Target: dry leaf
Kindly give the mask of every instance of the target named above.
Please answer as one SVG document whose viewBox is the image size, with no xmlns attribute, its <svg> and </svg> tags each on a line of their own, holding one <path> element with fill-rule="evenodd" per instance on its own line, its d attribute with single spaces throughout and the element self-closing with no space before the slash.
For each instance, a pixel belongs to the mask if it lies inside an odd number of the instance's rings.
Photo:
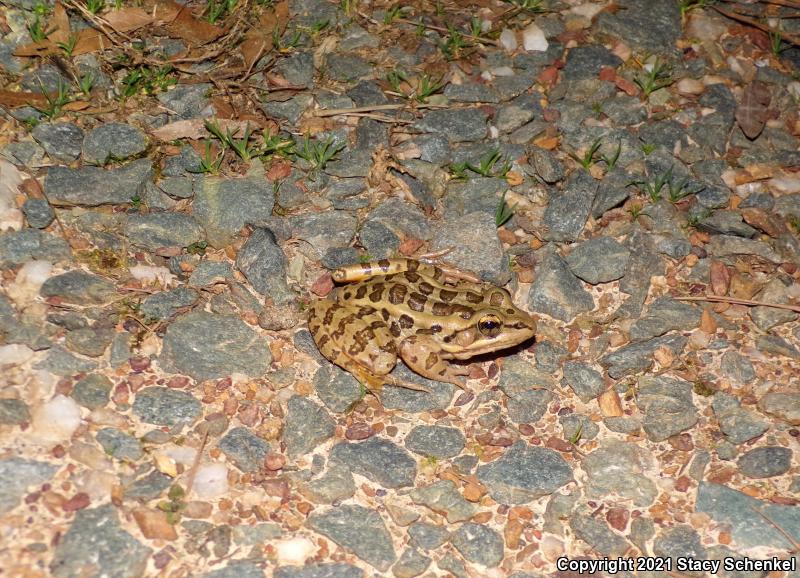
<svg viewBox="0 0 800 578">
<path fill-rule="evenodd" d="M 511 170 L 507 173 L 505 177 L 507 183 L 511 186 L 516 186 L 521 185 L 524 181 L 524 176 L 520 172 Z"/>
<path fill-rule="evenodd" d="M 15 92 L 7 90 L 0 90 L 0 105 L 12 108 L 24 106 L 30 106 L 36 108 L 46 107 L 47 101 L 44 95 L 40 93 L 28 92 Z"/>
<path fill-rule="evenodd" d="M 292 168 L 291 163 L 280 161 L 275 161 L 265 175 L 270 182 L 277 182 L 283 180 L 291 174 Z"/>
<path fill-rule="evenodd" d="M 50 32 L 47 39 L 53 44 L 64 43 L 68 42 L 71 34 L 69 18 L 65 8 L 60 2 L 56 2 L 54 6 L 52 16 L 49 22 L 49 28 Z"/>
<path fill-rule="evenodd" d="M 653 357 L 659 364 L 662 368 L 666 368 L 671 366 L 674 362 L 675 356 L 672 350 L 665 346 L 661 346 L 654 351 Z"/>
<path fill-rule="evenodd" d="M 273 9 L 265 11 L 259 19 L 259 25 L 254 27 L 248 32 L 239 48 L 243 58 L 246 68 L 252 67 L 259 58 L 272 49 L 273 35 L 282 35 L 289 20 L 289 8 L 287 0 L 284 0 L 275 5 Z"/>
<path fill-rule="evenodd" d="M 167 21 L 165 27 L 171 36 L 183 39 L 192 44 L 205 44 L 218 38 L 224 33 L 223 29 L 193 16 L 190 8 L 180 5 L 170 0 L 162 0 L 159 4 L 161 11 L 159 17 Z"/>
<path fill-rule="evenodd" d="M 751 140 L 759 136 L 765 126 L 768 115 L 768 109 L 771 99 L 771 94 L 769 89 L 762 81 L 754 81 L 747 85 L 744 89 L 741 100 L 738 104 L 735 113 L 735 117 L 744 134 Z"/>
<path fill-rule="evenodd" d="M 205 128 L 205 119 L 199 118 L 195 119 L 176 121 L 159 128 L 151 131 L 151 135 L 159 140 L 167 142 L 185 138 L 196 140 L 209 137 L 209 133 Z M 246 128 L 247 123 L 243 121 L 227 119 L 216 119 L 223 131 L 230 130 L 233 134 Z"/>
<path fill-rule="evenodd" d="M 710 282 L 712 294 L 722 296 L 727 294 L 730 286 L 731 276 L 730 272 L 725 264 L 719 261 L 715 261 L 711 263 L 710 272 Z"/>
<path fill-rule="evenodd" d="M 700 322 L 700 330 L 709 335 L 715 335 L 717 328 L 717 324 L 715 320 L 708 310 L 704 310 Z"/>
<path fill-rule="evenodd" d="M 618 393 L 613 388 L 605 391 L 597 398 L 601 412 L 604 417 L 620 417 L 624 414 Z"/>
</svg>

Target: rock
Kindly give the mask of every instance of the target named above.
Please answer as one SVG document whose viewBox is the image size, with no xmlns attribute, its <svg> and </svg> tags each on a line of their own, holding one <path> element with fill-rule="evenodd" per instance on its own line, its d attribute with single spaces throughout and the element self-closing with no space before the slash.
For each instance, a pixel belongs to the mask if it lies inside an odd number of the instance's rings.
<svg viewBox="0 0 800 578">
<path fill-rule="evenodd" d="M 25 201 L 22 208 L 29 225 L 37 229 L 45 229 L 52 223 L 55 218 L 55 213 L 53 209 L 45 199 L 40 199 L 30 198 Z"/>
<path fill-rule="evenodd" d="M 162 495 L 172 484 L 172 478 L 154 469 L 148 474 L 136 480 L 125 489 L 125 497 L 129 499 L 134 499 L 146 501 L 154 499 Z"/>
<path fill-rule="evenodd" d="M 694 426 L 698 420 L 697 411 L 693 403 L 692 394 L 692 384 L 683 380 L 661 376 L 657 377 L 646 376 L 639 379 L 639 393 L 637 399 L 641 409 L 646 414 L 642 424 L 646 434 L 651 441 L 664 441 L 670 437 Z"/>
<path fill-rule="evenodd" d="M 566 258 L 565 260 L 570 269 L 576 276 L 590 284 L 606 283 L 621 278 L 626 272 L 630 255 L 630 251 L 611 237 L 602 236 L 578 244 Z"/>
<path fill-rule="evenodd" d="M 455 109 L 432 110 L 424 114 L 422 118 L 411 126 L 414 129 L 428 133 L 440 133 L 448 137 L 451 142 L 478 141 L 486 137 L 487 130 L 485 113 L 478 108 L 462 108 Z"/>
<path fill-rule="evenodd" d="M 236 262 L 237 267 L 246 277 L 255 290 L 263 295 L 271 297 L 277 305 L 289 303 L 295 296 L 286 283 L 286 257 L 283 251 L 277 243 L 274 234 L 268 229 L 258 228 L 252 234 L 237 255 Z"/>
<path fill-rule="evenodd" d="M 558 453 L 553 450 L 532 446 L 520 441 L 511 446 L 500 458 L 491 463 L 478 468 L 478 479 L 489 488 L 489 492 L 495 500 L 502 503 L 515 504 L 525 503 L 541 496 L 550 494 L 573 479 L 570 467 Z"/>
<path fill-rule="evenodd" d="M 328 468 L 327 473 L 321 477 L 304 484 L 300 484 L 300 491 L 303 495 L 314 503 L 329 504 L 337 503 L 352 497 L 355 493 L 356 489 L 353 477 L 349 469 L 345 465 L 334 464 Z"/>
<path fill-rule="evenodd" d="M 424 487 L 415 489 L 409 494 L 415 504 L 426 506 L 433 511 L 446 517 L 449 524 L 468 520 L 477 512 L 475 505 L 467 501 L 456 488 L 455 484 L 449 480 L 443 480 Z"/>
<path fill-rule="evenodd" d="M 338 413 L 344 412 L 362 397 L 361 387 L 357 380 L 349 373 L 325 361 L 319 360 L 325 364 L 316 372 L 313 382 L 314 389 L 320 399 L 331 412 Z M 312 344 L 314 354 L 319 355 L 316 346 Z"/>
<path fill-rule="evenodd" d="M 164 338 L 162 352 L 158 362 L 167 371 L 186 374 L 198 380 L 213 379 L 237 373 L 253 376 L 263 376 L 271 362 L 270 350 L 265 340 L 237 317 L 230 315 L 220 315 L 197 310 L 180 317 L 168 327 Z"/>
<path fill-rule="evenodd" d="M 139 419 L 145 423 L 172 427 L 184 425 L 190 425 L 195 422 L 202 412 L 202 405 L 190 393 L 173 389 L 166 387 L 154 386 L 145 388 L 137 392 L 133 405 L 133 412 Z"/>
<path fill-rule="evenodd" d="M 667 335 L 624 346 L 600 359 L 600 364 L 607 369 L 609 376 L 616 379 L 635 373 L 649 369 L 653 364 L 653 353 L 661 347 L 667 347 L 673 354 L 678 355 L 683 351 L 688 339 L 680 335 Z"/>
<path fill-rule="evenodd" d="M 633 342 L 642 341 L 662 336 L 670 331 L 689 331 L 699 325 L 702 312 L 698 307 L 685 302 L 677 301 L 670 297 L 666 296 L 659 298 L 650 305 L 646 315 L 637 320 L 630 330 L 630 337 Z"/>
<path fill-rule="evenodd" d="M 457 389 L 456 385 L 434 381 L 423 378 L 410 370 L 403 363 L 398 363 L 390 375 L 395 378 L 416 384 L 426 388 L 428 392 L 412 390 L 404 387 L 390 386 L 384 385 L 380 398 L 383 405 L 386 409 L 395 409 L 410 413 L 417 413 L 447 408 L 450 404 Z"/>
<path fill-rule="evenodd" d="M 632 443 L 616 441 L 609 441 L 583 459 L 583 468 L 587 475 L 587 492 L 590 497 L 602 499 L 609 494 L 618 495 L 624 499 L 632 501 L 636 507 L 648 507 L 658 495 L 658 488 L 645 474 L 653 463 L 653 459 L 648 451 Z"/>
<path fill-rule="evenodd" d="M 770 307 L 753 307 L 749 309 L 750 317 L 759 329 L 763 331 L 767 331 L 782 324 L 792 322 L 798 318 L 798 314 L 792 311 Z M 765 303 L 786 304 L 790 302 L 789 294 L 790 288 L 780 279 L 774 277 L 765 286 L 754 298 Z"/>
<path fill-rule="evenodd" d="M 74 270 L 52 277 L 45 281 L 40 290 L 40 295 L 45 298 L 57 297 L 63 303 L 86 305 L 88 304 L 99 305 L 109 302 L 116 294 L 116 288 L 113 283 L 99 276 L 79 270 Z"/>
<path fill-rule="evenodd" d="M 249 223 L 257 224 L 270 218 L 274 205 L 274 195 L 272 185 L 262 177 L 249 177 L 237 179 L 204 176 L 197 186 L 192 207 L 192 215 L 205 229 L 207 241 L 213 246 L 220 248 L 229 245 L 243 226 Z"/>
<path fill-rule="evenodd" d="M 674 49 L 675 43 L 681 33 L 681 16 L 677 6 L 670 3 L 663 3 L 654 4 L 646 0 L 621 0 L 620 5 L 621 10 L 613 13 L 602 12 L 595 21 L 594 26 L 596 31 L 614 38 L 624 38 L 627 44 L 636 50 L 649 53 L 668 53 Z"/>
<path fill-rule="evenodd" d="M 753 365 L 749 359 L 735 351 L 728 351 L 723 355 L 721 360 L 720 369 L 724 375 L 739 385 L 743 385 L 749 383 L 755 379 L 756 375 Z"/>
<path fill-rule="evenodd" d="M 538 274 L 530 290 L 528 301 L 528 305 L 531 310 L 542 313 L 569 323 L 578 314 L 593 310 L 595 305 L 593 298 L 582 286 L 580 282 L 569 270 L 553 247 L 548 247 L 545 251 L 543 261 L 537 269 Z"/>
<path fill-rule="evenodd" d="M 741 408 L 739 402 L 735 397 L 718 391 L 714 396 L 712 406 L 721 430 L 732 444 L 741 444 L 758 437 L 769 429 L 769 423 L 754 412 Z"/>
<path fill-rule="evenodd" d="M 544 33 L 536 24 L 532 22 L 522 32 L 523 42 L 523 46 L 526 51 L 546 52 L 548 48 L 548 43 Z"/>
<path fill-rule="evenodd" d="M 356 80 L 369 75 L 373 68 L 371 64 L 360 57 L 352 54 L 331 53 L 327 56 L 326 63 L 326 70 L 330 77 L 338 81 L 347 82 Z"/>
<path fill-rule="evenodd" d="M 569 523 L 576 537 L 590 545 L 592 549 L 604 556 L 613 557 L 617 557 L 621 556 L 630 548 L 630 544 L 611 530 L 607 524 L 599 520 L 587 515 L 581 515 L 575 514 L 570 518 Z"/>
<path fill-rule="evenodd" d="M 529 151 L 529 161 L 538 176 L 540 176 L 547 184 L 553 184 L 561 181 L 564 177 L 564 170 L 563 166 L 555 155 L 551 151 L 537 147 L 532 147 Z"/>
<path fill-rule="evenodd" d="M 330 461 L 342 463 L 349 467 L 353 472 L 364 476 L 386 488 L 399 488 L 413 486 L 417 468 L 415 460 L 403 449 L 387 439 L 376 437 L 372 437 L 363 442 L 353 443 L 343 442 L 334 446 L 330 454 Z"/>
<path fill-rule="evenodd" d="M 762 546 L 777 549 L 784 549 L 793 547 L 786 535 L 795 536 L 800 535 L 800 517 L 797 512 L 797 506 L 780 505 L 758 500 L 725 486 L 706 482 L 700 482 L 695 507 L 696 511 L 706 513 L 718 524 L 725 524 L 729 527 L 733 541 L 739 548 L 746 549 Z M 754 515 L 754 511 L 763 513 L 763 517 L 759 515 Z"/>
<path fill-rule="evenodd" d="M 108 204 L 126 204 L 136 197 L 141 198 L 144 194 L 146 183 L 151 182 L 154 173 L 150 159 L 139 159 L 118 168 L 109 169 L 87 166 L 75 169 L 57 166 L 49 168 L 44 185 L 45 196 L 54 206 L 98 206 Z"/>
<path fill-rule="evenodd" d="M 504 551 L 504 545 L 502 536 L 494 530 L 484 525 L 472 523 L 465 523 L 452 535 L 452 542 L 455 547 L 468 561 L 488 567 L 498 566 L 503 559 Z"/>
<path fill-rule="evenodd" d="M 763 396 L 758 403 L 758 407 L 762 412 L 784 421 L 794 426 L 800 425 L 800 393 L 782 392 L 770 392 Z"/>
<path fill-rule="evenodd" d="M 111 391 L 113 387 L 113 383 L 106 376 L 99 374 L 91 374 L 79 380 L 73 388 L 71 396 L 77 403 L 92 410 L 104 407 L 108 404 Z"/>
<path fill-rule="evenodd" d="M 585 404 L 599 395 L 606 389 L 602 375 L 586 363 L 574 361 L 570 361 L 563 365 L 564 380 Z"/>
<path fill-rule="evenodd" d="M 245 472 L 255 472 L 264 466 L 264 462 L 270 450 L 269 444 L 245 427 L 237 427 L 230 430 L 219 442 L 219 448 L 239 469 Z"/>
<path fill-rule="evenodd" d="M 77 578 L 85 576 L 86 567 L 94 568 L 97 575 L 110 576 L 117 578 L 135 578 L 144 574 L 149 557 L 152 553 L 151 549 L 141 544 L 119 524 L 116 506 L 108 505 L 78 511 L 70 527 L 56 548 L 49 570 L 58 578 Z"/>
<path fill-rule="evenodd" d="M 34 260 L 57 262 L 68 260 L 71 255 L 69 246 L 64 239 L 37 229 L 28 228 L 17 231 L 11 231 L 0 233 L 0 269 L 12 267 Z"/>
<path fill-rule="evenodd" d="M 65 345 L 72 351 L 90 357 L 99 357 L 103 355 L 113 339 L 115 334 L 114 328 L 110 327 L 102 327 L 96 328 L 84 328 L 71 331 L 66 334 Z"/>
<path fill-rule="evenodd" d="M 778 476 L 787 472 L 792 465 L 792 461 L 793 453 L 791 449 L 783 447 L 769 446 L 751 449 L 740 457 L 737 463 L 740 472 L 750 478 L 754 478 L 758 479 Z"/>
<path fill-rule="evenodd" d="M 147 149 L 147 139 L 145 133 L 133 126 L 124 123 L 112 122 L 101 125 L 90 131 L 83 140 L 83 158 L 85 162 L 97 165 L 104 165 L 110 161 L 122 161 L 142 154 Z"/>
<path fill-rule="evenodd" d="M 780 255 L 768 244 L 763 241 L 750 239 L 729 235 L 716 235 L 711 237 L 705 248 L 709 254 L 719 258 L 741 255 L 754 255 L 775 263 L 783 262 Z"/>
<path fill-rule="evenodd" d="M 348 246 L 356 233 L 357 220 L 349 212 L 336 210 L 326 212 L 295 216 L 290 218 L 289 223 L 291 230 L 291 236 L 306 241 L 321 258 L 330 248 Z"/>
<path fill-rule="evenodd" d="M 167 91 L 158 93 L 156 97 L 164 106 L 166 110 L 174 112 L 178 118 L 187 120 L 199 117 L 208 117 L 213 116 L 213 108 L 209 106 L 209 101 L 208 96 L 212 89 L 212 85 L 207 83 L 200 83 L 196 84 L 179 84 Z"/>
<path fill-rule="evenodd" d="M 572 81 L 585 79 L 596 78 L 603 67 L 616 68 L 622 64 L 622 60 L 607 49 L 600 45 L 584 45 L 570 49 L 563 72 L 565 79 Z"/>
<path fill-rule="evenodd" d="M 29 487 L 34 486 L 39 486 L 49 481 L 58 470 L 59 466 L 54 465 L 43 462 L 16 457 L 8 457 L 0 460 L 0 514 L 5 514 L 15 508 L 26 494 Z"/>
<path fill-rule="evenodd" d="M 656 556 L 665 557 L 671 557 L 673 561 L 677 558 L 691 558 L 697 560 L 703 560 L 707 558 L 705 551 L 702 545 L 700 536 L 696 530 L 688 525 L 682 524 L 674 526 L 663 531 L 655 540 L 653 544 L 653 552 Z"/>
<path fill-rule="evenodd" d="M 797 360 L 800 360 L 800 350 L 787 340 L 775 335 L 762 335 L 756 339 L 755 345 L 760 351 L 779 356 L 783 356 Z"/>
<path fill-rule="evenodd" d="M 425 522 L 417 522 L 408 527 L 408 533 L 413 543 L 427 550 L 434 550 L 438 548 L 448 540 L 450 535 L 446 528 Z"/>
<path fill-rule="evenodd" d="M 203 574 L 201 578 L 264 578 L 264 570 L 257 564 L 253 562 L 239 560 L 237 561 L 232 561 L 224 567 Z M 279 576 L 276 571 L 275 576 Z"/>
<path fill-rule="evenodd" d="M 58 394 L 34 409 L 31 422 L 33 437 L 46 442 L 66 442 L 72 435 L 81 426 L 81 414 L 79 406 L 70 398 Z"/>
<path fill-rule="evenodd" d="M 751 238 L 757 235 L 757 230 L 743 222 L 742 215 L 738 211 L 724 210 L 717 210 L 699 223 L 698 229 L 713 234 L 732 235 L 747 238 Z"/>
<path fill-rule="evenodd" d="M 189 278 L 188 283 L 189 287 L 206 287 L 221 283 L 225 283 L 229 281 L 234 281 L 234 278 L 232 266 L 227 261 L 219 262 L 203 260 L 199 262 Z"/>
<path fill-rule="evenodd" d="M 333 436 L 335 429 L 335 422 L 322 407 L 310 400 L 299 396 L 294 396 L 288 400 L 286 420 L 283 432 L 283 440 L 286 445 L 288 457 L 292 458 L 309 453 L 324 441 Z"/>
<path fill-rule="evenodd" d="M 463 561 L 451 553 L 446 553 L 441 559 L 437 561 L 437 567 L 444 572 L 452 574 L 457 578 L 466 578 L 470 577 Z"/>
<path fill-rule="evenodd" d="M 21 399 L 8 398 L 6 399 L 0 399 L 0 425 L 19 425 L 30 422 L 31 417 L 28 407 Z M 2 498 L 0 498 L 0 503 L 2 503 Z M 0 510 L 2 510 L 1 505 Z"/>
<path fill-rule="evenodd" d="M 357 556 L 382 572 L 386 571 L 395 561 L 397 557 L 393 546 L 391 537 L 381 517 L 376 511 L 356 505 L 343 505 L 323 512 L 314 511 L 308 518 L 307 524 L 311 529 L 327 537 L 338 545 L 351 551 Z"/>
<path fill-rule="evenodd" d="M 511 275 L 508 264 L 508 260 L 497 237 L 497 227 L 492 216 L 481 213 L 469 213 L 461 217 L 444 222 L 434 234 L 431 246 L 432 251 L 448 248 L 454 249 L 445 256 L 447 261 L 464 270 L 473 271 L 482 279 L 498 286 L 504 286 L 509 280 Z"/>
<path fill-rule="evenodd" d="M 431 562 L 430 558 L 422 554 L 417 550 L 413 548 L 409 548 L 403 552 L 399 559 L 392 568 L 392 573 L 398 578 L 413 578 L 423 573 L 429 566 Z"/>
<path fill-rule="evenodd" d="M 274 578 L 363 578 L 364 574 L 361 569 L 349 564 L 341 563 L 328 563 L 324 564 L 309 564 L 305 566 L 297 566 L 293 567 L 287 566 L 276 568 L 274 572 Z"/>
<path fill-rule="evenodd" d="M 128 218 L 126 226 L 126 234 L 133 245 L 152 251 L 165 247 L 172 247 L 183 248 L 203 240 L 203 232 L 201 227 L 191 216 L 181 213 L 157 213 L 153 213 L 132 215 Z"/>
<path fill-rule="evenodd" d="M 80 156 L 84 133 L 79 127 L 72 123 L 66 122 L 50 122 L 37 124 L 31 132 L 33 137 L 44 149 L 53 160 L 68 163 L 75 161 Z"/>
<path fill-rule="evenodd" d="M 78 373 L 93 371 L 97 366 L 97 363 L 76 356 L 70 353 L 60 346 L 56 345 L 49 350 L 46 357 L 38 363 L 34 365 L 34 369 L 43 369 L 58 376 L 71 376 Z"/>
<path fill-rule="evenodd" d="M 542 220 L 546 228 L 543 236 L 546 240 L 555 241 L 576 241 L 582 231 L 590 214 L 598 188 L 597 182 L 586 171 L 577 170 L 570 174 L 561 192 L 550 198 Z"/>
<path fill-rule="evenodd" d="M 404 444 L 411 451 L 420 455 L 433 457 L 439 459 L 448 459 L 456 456 L 463 450 L 466 441 L 464 436 L 459 429 L 449 427 L 420 425 L 413 428 L 406 437 Z"/>
<path fill-rule="evenodd" d="M 199 299 L 199 294 L 194 290 L 184 286 L 180 286 L 170 291 L 164 291 L 152 294 L 143 299 L 140 305 L 140 311 L 146 318 L 156 320 L 169 320 L 183 310 L 191 308 Z"/>
<path fill-rule="evenodd" d="M 126 460 L 135 461 L 139 459 L 143 456 L 143 451 L 140 443 L 136 438 L 117 429 L 111 427 L 107 427 L 97 431 L 96 438 L 107 454 L 120 460 Z"/>
</svg>

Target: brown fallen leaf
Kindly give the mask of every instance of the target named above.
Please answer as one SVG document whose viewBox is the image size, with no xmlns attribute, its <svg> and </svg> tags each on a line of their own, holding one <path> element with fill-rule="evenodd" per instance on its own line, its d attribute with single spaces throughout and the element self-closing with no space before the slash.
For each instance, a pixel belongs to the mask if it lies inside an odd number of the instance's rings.
<svg viewBox="0 0 800 578">
<path fill-rule="evenodd" d="M 259 25 L 252 28 L 245 36 L 244 40 L 239 47 L 246 69 L 252 67 L 258 59 L 273 48 L 273 35 L 282 35 L 289 20 L 289 8 L 287 0 L 277 3 L 272 10 L 264 11 L 259 20 Z"/>
<path fill-rule="evenodd" d="M 195 119 L 176 121 L 163 126 L 150 132 L 152 136 L 162 141 L 167 142 L 180 139 L 187 139 L 196 140 L 209 137 L 209 133 L 205 128 L 205 119 L 199 118 Z M 223 132 L 229 130 L 234 134 L 245 129 L 248 122 L 228 119 L 216 119 Z"/>
<path fill-rule="evenodd" d="M 47 101 L 44 95 L 40 93 L 28 92 L 17 92 L 6 90 L 0 90 L 0 105 L 7 107 L 14 108 L 25 106 L 37 107 L 41 108 L 47 105 Z"/>
<path fill-rule="evenodd" d="M 716 295 L 726 295 L 730 287 L 731 277 L 731 273 L 725 264 L 719 261 L 713 261 L 710 267 L 710 283 L 712 293 Z"/>
<path fill-rule="evenodd" d="M 700 325 L 699 324 L 700 330 L 709 335 L 715 335 L 717 328 L 717 324 L 715 320 L 708 310 L 704 310 L 701 316 Z"/>
<path fill-rule="evenodd" d="M 621 402 L 618 393 L 613 389 L 609 389 L 605 391 L 597 398 L 601 413 L 605 417 L 620 417 L 624 414 Z"/>
<path fill-rule="evenodd" d="M 769 89 L 762 81 L 754 81 L 747 85 L 744 89 L 741 100 L 738 104 L 735 113 L 735 117 L 744 134 L 751 140 L 757 138 L 765 126 L 768 116 L 768 109 L 771 99 L 771 94 Z"/>
<path fill-rule="evenodd" d="M 171 36 L 180 38 L 192 44 L 199 45 L 206 44 L 218 38 L 224 33 L 223 29 L 193 16 L 190 8 L 176 4 L 170 0 L 160 2 L 167 9 L 167 13 L 172 9 L 176 10 L 176 16 L 164 26 Z"/>
</svg>

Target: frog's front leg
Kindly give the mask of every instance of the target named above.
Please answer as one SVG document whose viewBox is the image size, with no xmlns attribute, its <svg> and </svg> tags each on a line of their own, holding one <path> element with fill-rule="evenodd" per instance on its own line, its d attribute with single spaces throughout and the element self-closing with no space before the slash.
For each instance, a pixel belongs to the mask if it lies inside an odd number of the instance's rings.
<svg viewBox="0 0 800 578">
<path fill-rule="evenodd" d="M 468 367 L 454 365 L 449 363 L 447 354 L 436 341 L 428 336 L 416 335 L 407 338 L 400 344 L 399 353 L 404 362 L 415 372 L 431 380 L 451 383 L 467 391 L 465 382 L 461 377 L 469 374 Z"/>
</svg>

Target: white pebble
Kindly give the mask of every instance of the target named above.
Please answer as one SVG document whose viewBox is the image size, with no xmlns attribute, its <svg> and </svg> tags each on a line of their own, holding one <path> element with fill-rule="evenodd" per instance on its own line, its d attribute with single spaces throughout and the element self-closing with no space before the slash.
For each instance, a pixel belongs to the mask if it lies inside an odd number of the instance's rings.
<svg viewBox="0 0 800 578">
<path fill-rule="evenodd" d="M 14 165 L 5 160 L 0 159 L 0 231 L 15 230 L 22 228 L 24 221 L 23 215 L 16 205 L 16 197 L 19 193 L 18 186 L 23 182 L 23 176 Z"/>
<path fill-rule="evenodd" d="M 704 83 L 698 80 L 690 78 L 682 78 L 676 85 L 677 90 L 680 94 L 687 95 L 697 95 L 702 93 L 705 89 Z"/>
<path fill-rule="evenodd" d="M 81 411 L 77 403 L 70 398 L 59 394 L 34 410 L 32 417 L 32 432 L 33 436 L 43 441 L 52 442 L 60 442 L 68 440 L 81 424 Z"/>
<path fill-rule="evenodd" d="M 512 68 L 507 66 L 503 66 L 495 68 L 490 70 L 491 74 L 498 77 L 507 76 L 512 76 L 515 74 Z"/>
<path fill-rule="evenodd" d="M 200 465 L 195 474 L 193 489 L 198 497 L 207 499 L 226 494 L 228 490 L 228 469 L 223 463 L 213 463 Z"/>
<path fill-rule="evenodd" d="M 129 269 L 132 276 L 139 281 L 150 282 L 159 281 L 162 285 L 166 286 L 172 282 L 175 278 L 173 274 L 165 267 L 158 267 L 142 265 L 137 265 Z"/>
<path fill-rule="evenodd" d="M 278 564 L 281 565 L 301 565 L 316 552 L 316 547 L 310 539 L 303 537 L 294 537 L 273 542 L 276 551 Z"/>
<path fill-rule="evenodd" d="M 21 365 L 33 357 L 34 353 L 29 347 L 21 344 L 10 344 L 6 345 L 0 346 L 0 366 L 7 365 Z"/>
<path fill-rule="evenodd" d="M 518 44 L 516 38 L 515 33 L 511 30 L 505 27 L 500 35 L 499 40 L 504 49 L 510 52 L 516 50 Z"/>
<path fill-rule="evenodd" d="M 543 52 L 547 50 L 549 45 L 544 33 L 535 23 L 532 23 L 527 26 L 523 32 L 523 45 L 526 51 L 538 51 Z"/>
<path fill-rule="evenodd" d="M 33 260 L 24 264 L 17 274 L 15 281 L 8 286 L 8 296 L 19 306 L 23 306 L 33 301 L 39 294 L 39 290 L 46 280 L 51 277 L 53 268 L 52 264 L 46 261 Z"/>
<path fill-rule="evenodd" d="M 800 178 L 796 176 L 791 176 L 787 175 L 770 179 L 767 183 L 768 187 L 783 194 L 790 194 L 800 192 Z"/>
</svg>

